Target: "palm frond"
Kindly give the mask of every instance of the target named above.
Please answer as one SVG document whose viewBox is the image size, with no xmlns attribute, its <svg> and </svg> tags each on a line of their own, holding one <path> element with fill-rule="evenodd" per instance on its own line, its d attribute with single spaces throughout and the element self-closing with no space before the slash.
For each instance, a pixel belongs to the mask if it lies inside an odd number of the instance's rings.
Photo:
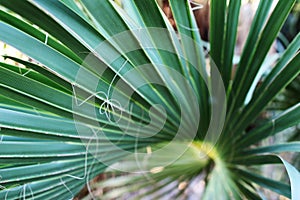
<svg viewBox="0 0 300 200">
<path fill-rule="evenodd" d="M 23 60 L 10 54 L 3 57 L 25 66 L 21 67 L 0 62 L 0 199 L 72 199 L 86 183 L 90 193 L 95 195 L 94 189 L 103 188 L 101 199 L 128 198 L 139 199 L 145 197 L 160 199 L 172 198 L 183 199 L 197 195 L 207 199 L 259 199 L 261 187 L 293 199 L 299 199 L 299 173 L 296 168 L 280 157 L 272 155 L 284 152 L 299 152 L 299 142 L 290 142 L 265 146 L 256 145 L 262 140 L 300 123 L 300 105 L 297 101 L 272 118 L 257 124 L 251 131 L 247 129 L 259 116 L 280 92 L 300 74 L 299 55 L 300 33 L 296 36 L 260 85 L 256 87 L 250 101 L 246 100 L 254 81 L 271 47 L 296 0 L 279 1 L 271 13 L 272 1 L 261 1 L 253 21 L 236 73 L 232 77 L 233 62 L 241 0 L 211 0 L 210 5 L 210 54 L 205 53 L 190 1 L 169 0 L 169 4 L 177 27 L 175 32 L 156 0 L 127 0 L 119 3 L 109 0 L 0 0 L 0 40 L 16 48 L 28 56 L 31 60 Z M 290 184 L 269 178 L 259 171 L 261 165 L 280 164 L 286 168 Z M 108 178 L 93 186 L 88 182 L 101 173 L 107 174 Z M 195 192 L 194 187 L 201 187 L 201 193 Z"/>
</svg>

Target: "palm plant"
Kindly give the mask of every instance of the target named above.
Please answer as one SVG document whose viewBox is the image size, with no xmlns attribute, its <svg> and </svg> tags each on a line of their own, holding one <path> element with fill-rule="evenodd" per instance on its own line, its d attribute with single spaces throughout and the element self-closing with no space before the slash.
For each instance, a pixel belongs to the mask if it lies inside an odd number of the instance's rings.
<svg viewBox="0 0 300 200">
<path fill-rule="evenodd" d="M 110 0 L 9 0 L 0 0 L 1 7 L 0 16 L 0 40 L 18 49 L 33 60 L 27 61 L 10 56 L 5 57 L 22 64 L 24 68 L 0 63 L 0 123 L 1 129 L 0 158 L 0 199 L 69 199 L 74 197 L 89 180 L 101 173 L 113 173 L 112 178 L 99 183 L 100 187 L 107 188 L 107 193 L 99 198 L 139 198 L 143 197 L 162 198 L 166 194 L 173 198 L 186 198 L 194 184 L 201 183 L 204 190 L 200 195 L 205 199 L 262 199 L 260 188 L 266 188 L 289 198 L 300 199 L 299 186 L 300 175 L 296 169 L 277 154 L 283 152 L 300 152 L 300 142 L 292 142 L 267 146 L 257 146 L 260 141 L 300 122 L 300 103 L 296 103 L 269 120 L 262 122 L 248 132 L 248 127 L 260 114 L 277 94 L 299 74 L 299 57 L 300 33 L 291 43 L 262 83 L 254 92 L 249 103 L 245 101 L 254 80 L 295 1 L 279 1 L 269 17 L 272 1 L 260 1 L 237 71 L 232 78 L 233 58 L 241 0 L 212 0 L 210 22 L 210 65 L 206 66 L 205 54 L 190 2 L 181 0 L 169 0 L 178 32 L 174 31 L 155 0 L 124 0 L 122 7 Z M 290 180 L 290 184 L 268 178 L 261 174 L 261 166 L 281 163 L 285 166 Z"/>
</svg>

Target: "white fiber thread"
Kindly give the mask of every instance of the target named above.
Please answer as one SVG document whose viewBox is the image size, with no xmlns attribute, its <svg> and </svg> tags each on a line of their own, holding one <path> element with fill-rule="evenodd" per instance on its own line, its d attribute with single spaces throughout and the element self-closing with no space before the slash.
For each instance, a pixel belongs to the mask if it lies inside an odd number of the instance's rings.
<svg viewBox="0 0 300 200">
<path fill-rule="evenodd" d="M 203 4 L 202 4 L 192 1 L 190 1 L 190 3 L 196 6 L 192 8 L 192 11 L 198 10 L 203 8 L 204 7 Z"/>
<path fill-rule="evenodd" d="M 47 46 L 48 39 L 48 35 L 49 37 L 48 33 L 46 33 L 44 45 L 45 43 Z"/>
<path fill-rule="evenodd" d="M 60 178 L 61 182 L 64 186 L 69 192 L 72 196 L 72 197 L 68 199 L 70 200 L 74 199 L 74 194 L 73 193 L 65 183 L 62 178 L 63 177 Z"/>
<path fill-rule="evenodd" d="M 79 102 L 77 98 L 76 92 L 73 84 L 72 87 L 72 88 L 75 95 L 75 101 L 77 106 L 80 106 L 87 102 L 87 101 L 93 97 L 99 95 L 97 94 L 101 94 L 103 95 L 105 100 L 103 102 L 100 106 L 99 111 L 99 112 L 102 116 L 104 113 L 109 122 L 112 122 L 111 117 L 111 115 L 109 111 L 111 108 L 112 112 L 115 112 L 115 107 L 116 107 L 121 111 L 120 115 L 122 114 L 123 110 L 123 109 L 121 106 L 120 102 L 114 99 L 111 99 L 109 98 L 112 86 L 116 78 L 119 74 L 128 61 L 129 60 L 125 60 L 125 61 L 117 72 L 114 76 L 108 88 L 107 95 L 105 92 L 101 91 L 91 94 L 90 96 L 80 103 Z M 116 120 L 119 121 L 120 119 Z"/>
<path fill-rule="evenodd" d="M 28 74 L 33 70 L 31 69 L 29 69 L 26 73 L 22 74 L 22 76 L 26 76 Z"/>
<path fill-rule="evenodd" d="M 177 25 L 185 29 L 190 31 L 199 32 L 199 28 L 191 28 L 181 24 L 179 24 Z"/>
</svg>

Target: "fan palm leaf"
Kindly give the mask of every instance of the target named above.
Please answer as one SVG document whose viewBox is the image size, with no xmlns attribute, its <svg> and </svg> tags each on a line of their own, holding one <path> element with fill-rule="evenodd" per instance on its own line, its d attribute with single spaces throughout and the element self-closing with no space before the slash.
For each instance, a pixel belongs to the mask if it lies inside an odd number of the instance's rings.
<svg viewBox="0 0 300 200">
<path fill-rule="evenodd" d="M 168 193 L 174 198 L 186 198 L 195 183 L 199 182 L 206 187 L 200 196 L 206 199 L 260 199 L 260 186 L 293 199 L 299 199 L 299 172 L 290 164 L 276 154 L 283 152 L 299 152 L 299 142 L 294 142 L 258 147 L 258 142 L 300 123 L 300 103 L 298 102 L 272 118 L 259 124 L 249 132 L 247 128 L 262 113 L 272 99 L 300 73 L 299 33 L 280 57 L 261 85 L 256 88 L 248 104 L 246 98 L 254 80 L 295 1 L 278 1 L 274 10 L 270 12 L 272 1 L 260 1 L 236 74 L 232 77 L 233 59 L 241 0 L 212 0 L 210 22 L 210 65 L 206 66 L 206 56 L 190 2 L 181 0 L 169 0 L 178 32 L 174 31 L 155 0 L 124 0 L 121 5 L 109 0 L 9 0 L 0 0 L 0 40 L 16 48 L 31 58 L 31 62 L 8 55 L 4 57 L 26 66 L 22 68 L 0 62 L 0 125 L 1 129 L 0 156 L 0 199 L 72 199 L 86 183 L 90 189 L 89 180 L 101 173 L 112 174 L 118 178 L 103 180 L 98 186 L 109 190 L 99 198 L 165 198 Z M 281 164 L 286 168 L 291 185 L 264 176 L 259 170 L 262 165 Z"/>
</svg>

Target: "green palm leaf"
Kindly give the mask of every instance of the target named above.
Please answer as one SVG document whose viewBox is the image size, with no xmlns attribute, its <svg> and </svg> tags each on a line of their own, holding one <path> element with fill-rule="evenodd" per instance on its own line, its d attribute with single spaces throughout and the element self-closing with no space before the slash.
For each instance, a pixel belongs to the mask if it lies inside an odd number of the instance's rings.
<svg viewBox="0 0 300 200">
<path fill-rule="evenodd" d="M 206 199 L 259 199 L 261 187 L 293 199 L 299 199 L 299 171 L 282 158 L 272 155 L 284 152 L 299 153 L 300 142 L 290 142 L 265 146 L 259 144 L 262 140 L 300 123 L 300 105 L 298 101 L 271 119 L 261 122 L 251 131 L 246 130 L 282 90 L 299 75 L 299 33 L 281 56 L 260 86 L 256 87 L 249 103 L 244 103 L 254 80 L 295 1 L 279 1 L 271 13 L 272 1 L 260 1 L 236 74 L 232 77 L 233 62 L 241 0 L 222 1 L 212 0 L 210 13 L 210 61 L 208 65 L 202 42 L 190 2 L 182 0 L 170 0 L 169 2 L 177 28 L 175 32 L 156 0 L 124 0 L 121 6 L 110 0 L 0 0 L 0 40 L 14 47 L 30 57 L 29 61 L 16 58 L 12 55 L 3 56 L 25 67 L 21 67 L 0 62 L 0 199 L 73 199 L 86 184 L 91 196 L 98 187 L 105 189 L 103 195 L 92 198 L 109 199 L 121 198 L 140 199 L 146 197 L 154 199 L 174 198 L 183 199 L 196 197 Z M 286 168 L 290 184 L 266 177 L 259 169 L 264 164 L 281 164 Z M 109 177 L 91 186 L 89 181 L 101 173 Z M 194 192 L 195 187 L 199 187 L 201 192 Z"/>
</svg>

